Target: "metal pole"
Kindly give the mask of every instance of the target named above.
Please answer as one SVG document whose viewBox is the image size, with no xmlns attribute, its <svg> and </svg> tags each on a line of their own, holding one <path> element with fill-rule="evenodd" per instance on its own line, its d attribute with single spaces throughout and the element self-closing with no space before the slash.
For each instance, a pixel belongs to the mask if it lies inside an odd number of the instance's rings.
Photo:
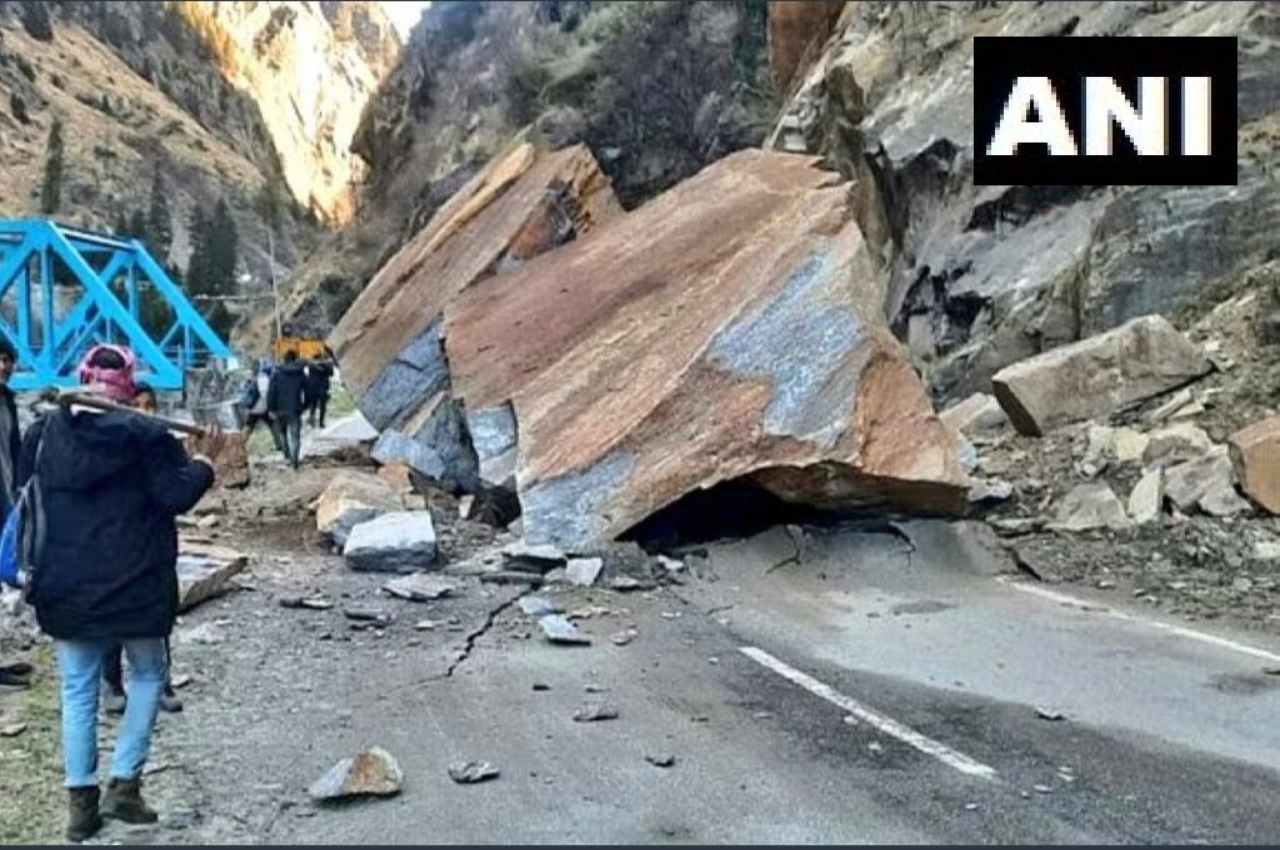
<svg viewBox="0 0 1280 850">
<path fill-rule="evenodd" d="M 273 229 L 270 222 L 268 222 L 267 233 L 269 252 L 269 273 L 272 287 L 273 307 L 276 329 L 276 335 L 277 339 L 282 336 L 278 292 L 274 270 Z"/>
</svg>

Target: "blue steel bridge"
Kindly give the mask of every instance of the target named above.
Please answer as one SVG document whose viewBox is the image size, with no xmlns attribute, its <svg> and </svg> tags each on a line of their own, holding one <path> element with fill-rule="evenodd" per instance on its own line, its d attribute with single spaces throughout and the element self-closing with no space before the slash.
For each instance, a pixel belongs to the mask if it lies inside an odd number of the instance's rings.
<svg viewBox="0 0 1280 850">
<path fill-rule="evenodd" d="M 0 332 L 18 354 L 17 370 L 9 385 L 18 392 L 77 384 L 76 367 L 86 351 L 96 343 L 128 345 L 137 357 L 139 378 L 160 390 L 182 390 L 187 369 L 205 366 L 213 358 L 232 358 L 231 351 L 138 240 L 99 234 L 42 219 L 0 220 Z M 144 286 L 151 286 L 169 308 L 169 326 L 163 331 L 148 332 L 140 320 L 140 288 Z M 58 308 L 58 291 L 76 295 L 69 312 Z"/>
</svg>

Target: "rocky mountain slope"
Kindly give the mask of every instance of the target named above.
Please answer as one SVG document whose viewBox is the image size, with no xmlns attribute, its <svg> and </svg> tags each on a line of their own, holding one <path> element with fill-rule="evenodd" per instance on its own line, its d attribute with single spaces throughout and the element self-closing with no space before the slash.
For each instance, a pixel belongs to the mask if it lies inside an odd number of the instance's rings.
<svg viewBox="0 0 1280 850">
<path fill-rule="evenodd" d="M 0 153 L 5 183 L 0 215 L 41 216 L 48 142 L 54 122 L 60 121 L 64 147 L 60 200 L 53 217 L 80 226 L 110 230 L 139 209 L 147 211 L 158 177 L 171 216 L 172 240 L 165 260 L 184 271 L 192 249 L 189 226 L 194 208 L 210 210 L 225 197 L 237 226 L 245 294 L 269 292 L 267 215 L 277 220 L 270 244 L 281 276 L 310 252 L 326 220 L 338 221 L 350 213 L 350 186 L 362 167 L 347 150 L 365 100 L 398 55 L 398 40 L 376 3 L 5 3 L 0 12 Z M 261 302 L 245 301 L 232 310 L 256 313 Z M 262 200 L 275 197 L 276 212 L 269 215 Z"/>
<path fill-rule="evenodd" d="M 539 0 L 535 2 L 434 2 L 411 36 L 398 65 L 369 104 L 351 148 L 369 164 L 356 218 L 290 279 L 287 314 L 301 326 L 326 333 L 385 261 L 425 225 L 434 212 L 523 128 L 532 124 L 541 143 L 553 148 L 585 143 L 610 179 L 623 205 L 632 208 L 732 151 L 762 143 L 777 106 L 766 63 L 765 2 L 602 2 L 598 0 Z M 260 348 L 271 333 L 263 320 L 244 341 Z"/>
<path fill-rule="evenodd" d="M 1275 256 L 1268 224 L 1280 211 L 1280 183 L 1274 177 L 1280 134 L 1280 12 L 1274 4 L 1205 2 L 917 3 L 847 2 L 833 29 L 826 20 L 814 19 L 808 32 L 826 41 L 815 63 L 802 73 L 768 144 L 783 150 L 817 153 L 865 187 L 860 215 L 866 234 L 880 241 L 892 278 L 885 311 L 930 378 L 936 400 L 955 399 L 988 387 L 997 370 L 1027 356 L 1105 330 L 1135 316 L 1214 304 L 1251 267 Z M 1211 187 L 979 187 L 972 184 L 972 36 L 1229 35 L 1239 36 L 1239 185 Z"/>
</svg>

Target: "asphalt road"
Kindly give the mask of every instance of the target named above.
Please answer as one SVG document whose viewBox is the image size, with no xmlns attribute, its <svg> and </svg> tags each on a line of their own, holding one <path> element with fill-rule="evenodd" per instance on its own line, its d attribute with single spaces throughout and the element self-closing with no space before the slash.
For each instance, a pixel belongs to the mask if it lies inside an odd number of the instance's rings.
<svg viewBox="0 0 1280 850">
<path fill-rule="evenodd" d="M 714 550 L 703 579 L 650 595 L 599 594 L 590 602 L 614 607 L 612 614 L 583 621 L 595 645 L 577 649 L 513 638 L 512 608 L 475 639 L 471 653 L 449 678 L 438 678 L 446 653 L 421 648 L 376 666 L 354 663 L 331 668 L 324 708 L 248 729 L 229 748 L 253 753 L 239 769 L 297 788 L 352 750 L 375 742 L 396 754 L 406 775 L 403 793 L 394 798 L 312 809 L 306 802 L 266 821 L 257 837 L 268 842 L 365 843 L 1115 843 L 1276 843 L 1280 828 L 1280 678 L 1261 671 L 1280 662 L 1280 647 L 1218 631 L 1206 637 L 1175 631 L 1102 594 L 1085 609 L 1012 586 L 972 559 L 935 546 L 919 548 L 908 562 L 902 541 L 890 535 L 844 535 L 817 539 L 802 562 L 776 567 L 788 546 L 777 538 Z M 456 785 L 445 774 L 449 761 L 480 758 L 500 767 L 501 777 L 478 785 Z M 602 699 L 618 707 L 618 719 L 586 723 L 572 720 L 581 703 Z M 464 622 L 480 623 L 496 603 L 471 600 Z M 630 622 L 640 635 L 623 647 L 607 639 Z M 657 768 L 645 757 L 670 754 L 675 765 Z M 588 600 L 580 590 L 570 608 Z"/>
</svg>

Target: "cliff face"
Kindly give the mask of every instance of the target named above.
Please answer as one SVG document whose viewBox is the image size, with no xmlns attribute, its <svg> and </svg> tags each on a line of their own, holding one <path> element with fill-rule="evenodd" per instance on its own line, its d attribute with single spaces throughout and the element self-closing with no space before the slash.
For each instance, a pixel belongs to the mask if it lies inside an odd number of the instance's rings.
<svg viewBox="0 0 1280 850">
<path fill-rule="evenodd" d="M 929 378 L 938 401 L 990 390 L 990 376 L 1007 364 L 1152 312 L 1202 312 L 1275 251 L 1269 225 L 1280 212 L 1280 184 L 1270 177 L 1280 157 L 1280 9 L 1268 3 L 1073 2 L 940 4 L 848 2 L 815 62 L 800 70 L 785 111 L 768 140 L 773 148 L 824 155 L 829 166 L 859 180 L 855 198 L 864 232 L 877 243 L 892 275 L 885 311 Z M 1215 187 L 976 187 L 972 181 L 972 36 L 1231 35 L 1239 36 L 1239 185 Z"/>
<path fill-rule="evenodd" d="M 208 212 L 225 197 L 239 233 L 241 294 L 260 297 L 269 292 L 268 257 L 274 253 L 277 276 L 283 276 L 313 249 L 325 223 L 350 214 L 350 185 L 362 166 L 346 149 L 365 101 L 398 54 L 398 42 L 377 3 L 238 4 L 126 2 L 9 3 L 0 7 L 0 216 L 45 216 L 90 228 L 110 230 L 150 207 L 158 188 L 166 199 L 173 237 L 162 259 L 184 272 L 193 249 L 188 225 L 197 207 Z M 48 143 L 55 120 L 60 124 L 64 150 L 57 208 L 48 213 L 41 197 L 48 169 Z M 232 313 L 257 314 L 267 300 L 231 304 Z M 265 197 L 276 197 L 275 228 L 269 241 Z"/>
<path fill-rule="evenodd" d="M 364 106 L 395 63 L 401 51 L 398 36 L 377 2 L 183 2 L 177 8 L 194 33 L 213 51 L 222 75 L 257 104 L 281 164 L 286 185 L 296 201 L 332 223 L 346 223 L 354 214 L 354 187 L 364 178 L 365 166 L 349 149 Z"/>
<path fill-rule="evenodd" d="M 633 208 L 732 151 L 761 144 L 776 110 L 766 53 L 765 2 L 724 2 L 539 0 L 535 2 L 434 2 L 412 33 L 397 64 L 368 105 L 352 141 L 352 150 L 369 164 L 355 220 L 319 250 L 291 279 L 285 314 L 298 325 L 325 334 L 381 265 L 427 223 L 434 211 L 526 127 L 533 127 L 533 141 L 552 150 L 585 143 L 604 170 L 624 207 Z M 270 336 L 269 323 L 263 320 L 245 342 L 259 346 Z"/>
</svg>

